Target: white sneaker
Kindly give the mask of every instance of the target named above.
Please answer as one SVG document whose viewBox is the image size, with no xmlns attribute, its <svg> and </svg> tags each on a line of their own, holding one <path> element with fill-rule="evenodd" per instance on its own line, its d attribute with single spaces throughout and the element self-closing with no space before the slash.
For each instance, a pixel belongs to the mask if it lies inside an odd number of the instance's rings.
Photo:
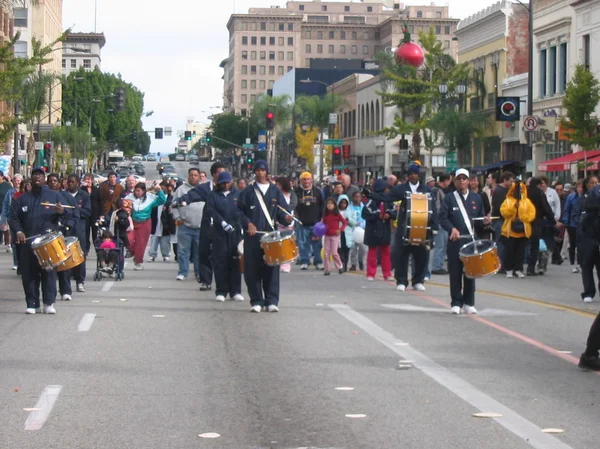
<svg viewBox="0 0 600 449">
<path fill-rule="evenodd" d="M 413 286 L 414 290 L 419 291 L 426 291 L 426 290 L 425 286 L 421 283 L 418 283 Z"/>
<path fill-rule="evenodd" d="M 375 280 L 374 277 L 367 277 L 367 281 L 369 281 L 370 282 Z"/>
<path fill-rule="evenodd" d="M 221 295 L 217 295 L 216 297 L 216 301 L 219 302 L 224 302 L 225 300 L 225 296 Z"/>
<path fill-rule="evenodd" d="M 514 276 L 512 272 L 507 272 L 506 274 L 506 278 L 513 278 Z"/>
<path fill-rule="evenodd" d="M 49 314 L 56 314 L 56 311 L 53 305 L 44 305 L 44 313 Z"/>
<path fill-rule="evenodd" d="M 279 310 L 278 306 L 274 305 L 269 305 L 267 309 L 268 311 L 274 313 L 279 311 Z"/>
<path fill-rule="evenodd" d="M 85 287 L 83 283 L 78 283 L 77 286 L 77 291 L 80 292 L 86 292 Z"/>
<path fill-rule="evenodd" d="M 61 300 L 66 301 L 71 301 L 72 299 L 71 295 L 67 294 L 63 294 L 65 295 L 62 295 Z"/>
<path fill-rule="evenodd" d="M 134 270 L 137 271 L 143 271 L 144 269 L 144 268 L 143 264 L 134 264 Z"/>
<path fill-rule="evenodd" d="M 580 271 L 580 268 L 577 266 L 573 266 L 571 269 L 573 274 L 581 272 Z"/>
<path fill-rule="evenodd" d="M 322 264 L 317 264 L 316 267 L 316 269 L 320 271 L 324 270 L 324 265 Z"/>
<path fill-rule="evenodd" d="M 182 281 L 186 278 L 182 275 L 178 275 L 176 278 L 176 280 L 181 281 Z"/>
<path fill-rule="evenodd" d="M 13 272 L 14 271 L 18 270 L 18 266 L 16 265 L 15 264 L 12 268 Z"/>
<path fill-rule="evenodd" d="M 584 299 L 583 297 L 583 302 L 586 303 L 592 303 L 593 299 L 590 297 L 585 297 Z"/>
<path fill-rule="evenodd" d="M 239 294 L 235 294 L 232 299 L 236 301 L 244 301 L 245 299 L 242 295 L 238 293 Z"/>
<path fill-rule="evenodd" d="M 477 309 L 473 306 L 464 305 L 463 309 L 466 313 L 470 315 L 473 314 L 477 314 Z"/>
<path fill-rule="evenodd" d="M 8 253 L 12 253 L 12 247 L 9 245 L 7 245 L 6 248 L 6 252 Z"/>
<path fill-rule="evenodd" d="M 426 277 L 428 276 L 424 277 L 424 281 L 429 281 L 430 279 L 430 277 Z"/>
<path fill-rule="evenodd" d="M 398 284 L 396 288 L 397 292 L 398 291 L 404 292 L 406 290 L 406 286 L 403 284 Z"/>
<path fill-rule="evenodd" d="M 515 276 L 516 274 L 517 278 L 521 278 L 519 279 L 525 278 L 525 274 L 521 271 L 515 271 Z"/>
<path fill-rule="evenodd" d="M 164 257 L 163 260 L 165 262 L 170 262 L 170 257 Z"/>
<path fill-rule="evenodd" d="M 150 257 L 149 260 L 149 262 L 155 262 L 155 257 Z"/>
<path fill-rule="evenodd" d="M 460 307 L 458 306 L 454 306 L 452 307 L 451 308 L 451 314 L 459 315 L 460 313 Z"/>
<path fill-rule="evenodd" d="M 25 312 L 27 314 L 36 314 L 36 309 L 34 308 L 27 308 Z"/>
<path fill-rule="evenodd" d="M 262 307 L 259 305 L 254 305 L 256 306 L 252 306 L 251 311 L 253 313 L 260 313 L 262 311 Z"/>
<path fill-rule="evenodd" d="M 302 264 L 301 266 L 301 270 L 307 270 L 308 268 L 308 264 Z"/>
</svg>

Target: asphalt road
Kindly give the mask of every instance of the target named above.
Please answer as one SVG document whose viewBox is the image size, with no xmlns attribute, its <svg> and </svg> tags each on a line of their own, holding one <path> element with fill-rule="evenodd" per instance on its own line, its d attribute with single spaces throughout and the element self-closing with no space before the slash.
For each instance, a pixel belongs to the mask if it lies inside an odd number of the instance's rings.
<svg viewBox="0 0 600 449">
<path fill-rule="evenodd" d="M 486 279 L 479 283 L 477 303 L 481 316 L 450 316 L 448 288 L 429 284 L 427 292 L 396 292 L 393 285 L 383 281 L 367 282 L 364 276 L 348 274 L 326 277 L 314 270 L 282 275 L 282 297 L 280 314 L 250 314 L 248 301 L 216 303 L 212 292 L 200 292 L 195 280 L 175 281 L 175 263 L 146 263 L 143 272 L 134 272 L 129 262 L 122 282 L 90 280 L 94 261 L 89 261 L 87 292 L 74 294 L 73 302 L 58 302 L 56 315 L 26 315 L 20 280 L 11 269 L 10 255 L 2 252 L 0 262 L 0 448 L 19 449 L 57 448 L 102 449 L 274 448 L 421 449 L 588 449 L 597 447 L 599 376 L 575 367 L 592 320 L 592 313 L 524 301 L 525 296 L 555 298 L 559 289 L 570 288 L 576 300 L 580 288 L 577 275 L 558 275 L 567 267 L 551 267 L 552 276 L 527 280 Z M 479 411 L 503 415 L 495 418 L 474 418 Z M 565 431 L 555 436 L 541 431 L 550 427 Z M 524 298 L 502 297 L 508 292 Z M 436 284 L 448 281 L 438 277 Z"/>
<path fill-rule="evenodd" d="M 177 175 L 184 179 L 187 179 L 187 173 L 189 168 L 193 167 L 197 168 L 202 171 L 206 172 L 208 177 L 210 178 L 210 167 L 212 164 L 212 162 L 200 162 L 197 164 L 191 164 L 188 162 L 182 162 L 172 161 L 171 163 L 174 167 Z M 160 180 L 161 176 L 156 169 L 157 163 L 159 162 L 143 162 L 145 169 L 145 176 L 148 181 Z"/>
</svg>

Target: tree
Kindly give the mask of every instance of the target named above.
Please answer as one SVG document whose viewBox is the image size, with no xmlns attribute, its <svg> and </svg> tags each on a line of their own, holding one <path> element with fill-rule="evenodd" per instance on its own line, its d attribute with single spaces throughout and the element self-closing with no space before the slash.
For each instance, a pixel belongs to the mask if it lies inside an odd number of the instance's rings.
<svg viewBox="0 0 600 449">
<path fill-rule="evenodd" d="M 291 119 L 292 111 L 291 100 L 288 95 L 284 95 L 272 97 L 267 95 L 259 95 L 251 105 L 252 109 L 250 114 L 251 126 L 253 126 L 257 129 L 266 129 L 266 115 L 268 111 L 273 112 L 275 119 L 276 128 L 282 128 L 287 126 Z"/>
<path fill-rule="evenodd" d="M 383 69 L 383 92 L 378 92 L 382 97 L 385 106 L 396 106 L 399 111 L 396 115 L 393 123 L 379 132 L 389 138 L 394 138 L 400 135 L 408 134 L 412 136 L 412 147 L 414 158 L 418 161 L 421 151 L 423 130 L 429 129 L 430 121 L 436 113 L 436 105 L 440 103 L 439 84 L 447 84 L 449 91 L 453 91 L 458 84 L 467 81 L 469 77 L 469 67 L 465 64 L 456 64 L 452 57 L 444 52 L 441 42 L 439 42 L 432 26 L 428 32 L 419 34 L 419 41 L 426 53 L 423 66 L 418 69 L 406 64 L 397 64 L 391 54 L 378 54 L 380 65 Z"/>
<path fill-rule="evenodd" d="M 319 128 L 311 128 L 303 131 L 301 126 L 297 125 L 296 128 L 296 140 L 297 144 L 296 153 L 299 158 L 303 158 L 307 164 L 310 172 L 314 172 L 314 146 L 319 136 Z"/>
<path fill-rule="evenodd" d="M 585 151 L 597 148 L 600 143 L 600 134 L 598 130 L 599 121 L 598 117 L 594 115 L 596 109 L 600 101 L 600 83 L 591 71 L 583 65 L 580 64 L 576 66 L 574 74 L 571 80 L 567 84 L 563 101 L 563 107 L 567 110 L 568 121 L 563 119 L 561 124 L 565 129 L 565 133 L 573 143 L 577 144 Z M 587 157 L 583 167 L 587 176 Z"/>
<path fill-rule="evenodd" d="M 209 144 L 215 148 L 224 149 L 231 149 L 232 145 L 222 140 L 223 139 L 240 146 L 244 145 L 247 135 L 256 136 L 257 132 L 254 123 L 246 117 L 232 113 L 221 113 L 213 116 L 210 128 L 212 135 L 212 140 Z"/>
</svg>

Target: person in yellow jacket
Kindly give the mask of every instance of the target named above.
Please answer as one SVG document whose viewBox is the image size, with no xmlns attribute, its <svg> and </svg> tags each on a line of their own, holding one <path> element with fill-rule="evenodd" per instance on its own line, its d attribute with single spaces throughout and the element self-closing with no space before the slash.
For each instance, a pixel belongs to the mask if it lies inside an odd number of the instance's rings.
<svg viewBox="0 0 600 449">
<path fill-rule="evenodd" d="M 513 277 L 524 278 L 523 267 L 525 251 L 527 243 L 532 231 L 531 224 L 534 220 L 536 215 L 536 211 L 534 206 L 527 196 L 527 188 L 523 182 L 519 181 L 515 181 L 509 190 L 505 199 L 501 206 L 500 211 L 504 221 L 501 232 L 504 239 L 505 247 L 503 265 L 506 270 L 506 277 L 509 278 Z"/>
</svg>

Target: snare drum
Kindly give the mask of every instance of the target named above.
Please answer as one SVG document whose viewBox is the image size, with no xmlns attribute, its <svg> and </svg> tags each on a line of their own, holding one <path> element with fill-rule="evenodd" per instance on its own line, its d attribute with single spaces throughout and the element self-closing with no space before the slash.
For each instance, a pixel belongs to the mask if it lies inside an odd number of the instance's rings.
<svg viewBox="0 0 600 449">
<path fill-rule="evenodd" d="M 298 247 L 297 249 L 295 234 L 293 230 L 284 230 L 280 231 L 276 231 L 265 234 L 260 240 L 260 244 L 265 254 L 264 259 L 268 266 L 276 266 L 294 261 L 298 256 Z"/>
<path fill-rule="evenodd" d="M 39 237 L 33 240 L 31 244 L 32 249 L 37 258 L 41 268 L 47 271 L 51 271 L 69 259 L 69 254 L 64 237 L 61 232 L 52 232 Z"/>
<path fill-rule="evenodd" d="M 459 256 L 464 266 L 464 275 L 473 279 L 487 276 L 495 274 L 500 270 L 501 264 L 495 242 L 488 240 L 477 240 L 466 244 L 462 246 L 459 252 Z"/>
<path fill-rule="evenodd" d="M 239 269 L 240 273 L 244 273 L 244 240 L 240 241 L 237 247 L 237 250 L 239 262 Z"/>
<path fill-rule="evenodd" d="M 430 197 L 428 193 L 406 193 L 406 200 L 405 236 L 405 244 L 410 245 L 424 245 L 431 242 L 432 236 L 430 224 L 432 211 L 429 208 Z"/>
<path fill-rule="evenodd" d="M 75 267 L 79 265 L 85 261 L 84 253 L 80 245 L 80 243 L 76 237 L 67 237 L 65 240 L 67 248 L 69 255 L 68 259 L 57 268 L 58 272 L 66 271 Z"/>
</svg>

